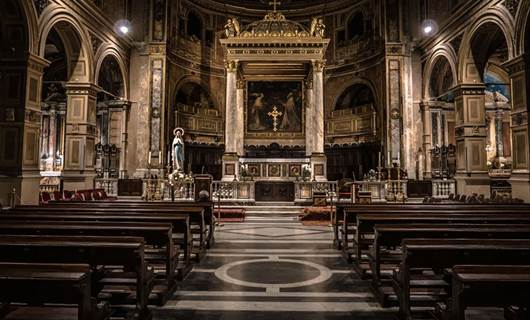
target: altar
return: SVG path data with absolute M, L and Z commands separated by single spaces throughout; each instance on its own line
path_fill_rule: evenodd
M 229 17 L 226 25 L 225 38 L 220 40 L 225 52 L 226 90 L 225 151 L 222 164 L 222 182 L 251 181 L 258 184 L 252 186 L 251 192 L 265 191 L 260 186 L 268 186 L 265 182 L 276 183 L 269 186 L 279 186 L 283 181 L 282 192 L 290 194 L 296 192 L 293 182 L 307 181 L 326 182 L 326 158 L 324 152 L 324 100 L 323 93 L 324 83 L 325 53 L 330 40 L 325 37 L 325 26 L 322 19 L 318 17 L 313 18 L 310 28 L 296 22 L 288 20 L 277 8 L 277 2 L 273 1 L 274 8 L 263 19 L 244 26 L 234 17 Z M 266 148 L 273 144 L 283 148 L 298 147 L 302 149 L 302 154 L 297 158 L 277 157 L 273 153 L 263 158 L 254 158 L 250 149 Z M 276 200 L 271 194 L 270 200 Z

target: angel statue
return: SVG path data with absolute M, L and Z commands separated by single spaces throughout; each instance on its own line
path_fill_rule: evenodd
M 225 29 L 225 33 L 227 38 L 238 36 L 240 33 L 240 26 L 239 21 L 234 17 L 230 17 L 232 18 L 228 18 L 227 22 L 224 27 Z
M 316 17 L 312 19 L 310 34 L 313 36 L 324 38 L 325 37 L 325 33 L 326 27 L 324 23 L 324 20 L 320 17 Z
M 174 172 L 175 171 L 184 171 L 184 143 L 183 139 L 184 131 L 182 128 L 177 128 L 173 131 L 174 135 L 174 138 L 172 143 L 173 159 L 172 158 Z

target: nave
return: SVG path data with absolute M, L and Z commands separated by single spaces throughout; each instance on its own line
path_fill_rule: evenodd
M 306 320 L 327 319 L 333 320 L 360 319 L 395 319 L 395 310 L 381 308 L 370 290 L 368 281 L 361 279 L 333 246 L 333 233 L 328 226 L 303 226 L 296 216 L 279 215 L 265 211 L 262 215 L 248 216 L 244 223 L 229 223 L 217 228 L 215 247 L 209 250 L 205 258 L 197 265 L 183 282 L 173 298 L 163 307 L 157 309 L 154 313 L 156 319 L 199 319 L 251 319 Z

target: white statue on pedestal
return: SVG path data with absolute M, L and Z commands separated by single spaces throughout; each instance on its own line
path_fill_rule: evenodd
M 184 172 L 184 139 L 183 141 L 184 130 L 181 128 L 176 128 L 173 133 L 174 133 L 174 138 L 172 144 L 173 158 L 172 160 L 173 170 L 176 171 Z

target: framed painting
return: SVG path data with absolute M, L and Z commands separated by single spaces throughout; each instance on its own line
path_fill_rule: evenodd
M 303 86 L 302 81 L 248 81 L 247 86 L 246 131 L 249 136 L 257 138 L 265 138 L 282 137 L 291 138 L 303 135 L 304 129 Z

